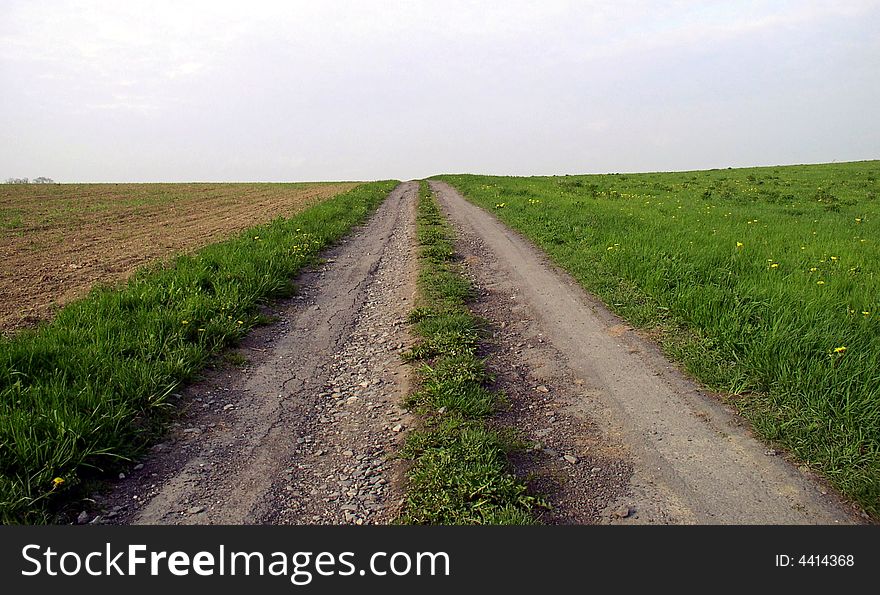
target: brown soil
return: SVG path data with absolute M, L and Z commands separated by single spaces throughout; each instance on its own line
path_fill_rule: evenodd
M 86 294 L 95 283 L 113 283 L 125 279 L 139 266 L 221 240 L 238 231 L 298 212 L 313 204 L 354 187 L 354 183 L 330 184 L 87 184 L 65 185 L 0 185 L 0 306 L 0 332 L 4 334 L 49 318 L 58 307 Z

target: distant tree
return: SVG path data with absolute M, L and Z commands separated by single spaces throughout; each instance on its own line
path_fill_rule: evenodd
M 5 182 L 7 184 L 27 184 L 31 183 L 36 184 L 54 184 L 55 182 L 50 178 L 41 176 L 30 180 L 27 178 L 7 178 Z

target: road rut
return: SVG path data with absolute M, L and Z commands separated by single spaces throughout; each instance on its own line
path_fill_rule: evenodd
M 551 264 L 543 253 L 485 211 L 464 200 L 448 183 L 430 182 L 443 208 L 463 236 L 481 245 L 471 256 L 478 284 L 519 303 L 520 317 L 529 320 L 531 331 L 557 360 L 544 362 L 553 368 L 539 390 L 552 394 L 554 378 L 576 396 L 553 405 L 583 427 L 599 429 L 604 452 L 616 452 L 616 481 L 628 474 L 628 484 L 614 488 L 611 501 L 601 503 L 611 510 L 626 509 L 620 514 L 611 514 L 612 522 L 679 524 L 831 524 L 859 522 L 852 508 L 827 487 L 770 450 L 750 434 L 745 421 L 684 376 L 652 345 L 583 291 L 571 277 Z M 594 456 L 587 452 L 570 453 L 573 458 Z M 564 497 L 553 505 L 573 507 Z
M 392 192 L 365 226 L 325 254 L 325 265 L 300 277 L 302 294 L 272 306 L 273 325 L 253 330 L 237 351 L 249 359 L 248 366 L 212 373 L 180 394 L 181 405 L 188 409 L 166 440 L 119 482 L 109 497 L 98 502 L 99 522 L 142 524 L 381 524 L 395 517 L 400 497 L 400 472 L 393 458 L 409 420 L 399 403 L 408 389 L 408 369 L 401 363 L 400 352 L 411 344 L 405 321 L 416 289 L 413 241 L 417 183 L 403 183 Z

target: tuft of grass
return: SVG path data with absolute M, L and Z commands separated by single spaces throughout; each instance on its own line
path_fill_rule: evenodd
M 292 294 L 291 278 L 327 247 L 369 216 L 397 182 L 379 182 L 360 185 L 291 217 L 247 230 L 229 240 L 176 259 L 171 263 L 142 269 L 120 288 L 95 287 L 87 297 L 62 309 L 51 323 L 0 340 L 0 520 L 4 523 L 49 523 L 60 506 L 78 493 L 77 488 L 93 476 L 137 455 L 161 428 L 172 407 L 168 397 L 214 355 L 243 337 L 251 327 L 268 321 L 257 312 L 257 305 L 273 298 Z
M 880 204 L 874 200 L 880 187 L 880 161 L 833 164 L 648 174 L 566 176 L 521 178 L 459 175 L 439 177 L 531 239 L 584 286 L 634 325 L 652 331 L 667 353 L 713 389 L 726 392 L 764 438 L 790 450 L 876 517 L 880 514 L 880 233 Z
M 408 397 L 406 404 L 410 407 L 426 406 L 428 410 L 439 410 L 456 412 L 467 418 L 481 418 L 491 415 L 502 398 L 484 386 L 490 379 L 486 374 L 484 363 L 472 354 L 467 354 L 439 357 L 433 366 L 424 366 L 420 371 L 422 388 Z
M 534 524 L 533 508 L 544 505 L 541 499 L 528 493 L 525 486 L 513 473 L 508 458 L 509 453 L 524 447 L 512 433 L 491 429 L 486 422 L 504 397 L 486 388 L 490 380 L 483 362 L 476 355 L 482 333 L 481 324 L 466 307 L 474 293 L 470 282 L 463 276 L 455 257 L 452 235 L 425 183 L 421 182 L 417 222 L 420 246 L 419 305 L 409 314 L 413 330 L 421 339 L 404 357 L 410 361 L 426 361 L 419 371 L 421 388 L 406 399 L 405 404 L 424 415 L 424 427 L 409 434 L 400 456 L 413 460 L 405 504 L 399 522 L 411 524 Z
M 508 453 L 521 446 L 510 437 L 489 428 L 481 420 L 465 420 L 457 415 L 444 419 L 425 430 L 411 434 L 402 452 L 403 456 L 414 460 L 415 464 L 409 475 L 411 487 L 407 494 L 405 510 L 399 521 L 409 524 L 436 524 L 459 525 L 482 524 L 535 524 L 530 510 L 539 503 L 537 498 L 528 494 L 525 487 L 509 470 Z

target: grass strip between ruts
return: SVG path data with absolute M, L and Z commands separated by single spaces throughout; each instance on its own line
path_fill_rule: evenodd
M 410 433 L 401 451 L 403 457 L 412 460 L 407 493 L 399 522 L 410 524 L 535 524 L 534 508 L 542 504 L 513 473 L 507 455 L 523 445 L 512 432 L 490 427 L 487 421 L 503 397 L 485 387 L 490 379 L 477 353 L 481 335 L 481 322 L 468 310 L 467 303 L 473 296 L 473 289 L 468 279 L 463 276 L 454 253 L 452 231 L 440 211 L 425 181 L 420 184 L 417 226 L 419 245 L 418 306 L 409 314 L 414 333 L 421 339 L 406 356 L 410 361 L 424 361 L 418 372 L 420 388 L 408 397 L 405 404 L 422 416 L 422 427 Z

